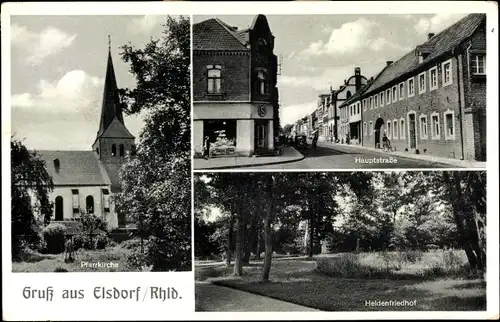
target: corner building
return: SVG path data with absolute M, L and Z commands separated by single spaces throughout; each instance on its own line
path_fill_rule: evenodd
M 205 137 L 209 137 L 212 150 L 219 154 L 241 155 L 248 156 L 273 152 L 275 139 L 279 132 L 279 112 L 277 82 L 277 71 L 278 65 L 277 56 L 273 53 L 274 39 L 265 15 L 257 15 L 248 29 L 239 30 L 216 18 L 203 21 L 193 25 L 193 139 L 195 155 L 201 155 Z
M 363 146 L 381 148 L 384 132 L 391 141 L 392 147 L 399 151 L 427 154 L 450 158 L 482 161 L 486 161 L 486 14 L 470 14 L 437 35 L 429 34 L 427 41 L 395 62 L 390 62 L 361 95 L 357 100 L 349 103 L 357 106 L 361 101 L 362 110 L 361 117 L 363 133 L 362 138 Z

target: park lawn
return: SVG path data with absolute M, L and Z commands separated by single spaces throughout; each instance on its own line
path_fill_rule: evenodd
M 486 286 L 484 281 L 480 279 L 441 278 L 437 279 L 387 279 L 331 277 L 315 272 L 316 262 L 299 259 L 298 260 L 274 261 L 272 265 L 269 284 L 260 282 L 260 277 L 262 262 L 255 262 L 244 268 L 244 276 L 240 277 L 232 276 L 232 267 L 219 266 L 215 267 L 197 267 L 195 273 L 196 279 L 209 281 L 214 284 L 237 289 L 325 311 L 413 311 L 469 311 L 486 309 Z M 411 306 L 395 306 L 375 307 L 366 305 L 365 301 L 417 301 Z
M 64 263 L 64 254 L 53 255 L 49 254 L 30 253 L 24 255 L 21 261 L 16 261 L 12 263 L 12 272 L 53 272 L 57 269 L 65 269 L 69 272 L 124 272 L 133 270 L 126 263 L 127 256 L 131 253 L 131 250 L 125 249 L 119 246 L 109 247 L 103 250 L 88 250 L 82 249 L 78 250 L 76 260 L 72 263 Z M 99 263 L 97 262 L 118 264 L 117 268 L 112 267 L 108 268 L 104 267 L 83 267 L 82 263 Z

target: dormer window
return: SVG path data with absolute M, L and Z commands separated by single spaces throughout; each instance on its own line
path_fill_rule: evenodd
M 207 67 L 207 92 L 210 94 L 220 94 L 221 92 L 221 78 L 222 80 L 221 74 L 222 66 L 218 65 L 210 65 L 208 66 Z
M 60 168 L 60 160 L 58 159 L 54 159 L 54 165 L 56 172 L 59 172 Z

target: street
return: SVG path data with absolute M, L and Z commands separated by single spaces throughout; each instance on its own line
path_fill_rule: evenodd
M 398 168 L 412 169 L 413 168 L 449 168 L 450 166 L 446 164 L 391 155 L 391 153 L 377 152 L 369 150 L 363 150 L 359 148 L 342 145 L 335 145 L 328 143 L 320 143 L 314 152 L 310 143 L 307 149 L 298 149 L 305 157 L 303 160 L 289 163 L 251 167 L 247 169 L 356 169 L 360 168 L 365 169 Z

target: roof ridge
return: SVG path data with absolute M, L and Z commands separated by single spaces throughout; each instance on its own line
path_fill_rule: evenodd
M 243 42 L 238 36 L 233 33 L 235 32 L 231 30 L 229 25 L 224 22 L 218 18 L 215 18 L 215 21 L 218 23 L 232 36 L 246 49 L 246 43 Z

